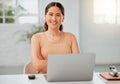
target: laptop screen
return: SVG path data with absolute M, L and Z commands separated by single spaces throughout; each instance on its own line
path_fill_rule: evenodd
M 95 54 L 93 53 L 86 53 L 82 54 L 52 54 L 48 55 L 48 60 L 47 75 L 47 80 L 50 81 L 88 81 L 92 80 L 93 76 L 94 67 L 95 61 Z

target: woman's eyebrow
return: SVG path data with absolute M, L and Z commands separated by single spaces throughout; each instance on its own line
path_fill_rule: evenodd
M 54 14 L 53 12 L 49 12 L 50 14 Z M 62 13 L 54 13 L 56 14 L 60 14 Z
M 60 13 L 55 13 L 58 14 L 62 14 Z
M 53 12 L 48 12 L 51 14 L 53 14 Z

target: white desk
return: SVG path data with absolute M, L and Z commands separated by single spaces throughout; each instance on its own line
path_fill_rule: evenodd
M 36 79 L 34 80 L 30 80 L 28 79 L 28 75 L 23 74 L 9 75 L 0 75 L 0 84 L 110 84 L 112 83 L 110 83 L 106 83 L 97 76 L 99 75 L 95 73 L 92 81 L 81 81 L 73 82 L 75 81 L 71 82 L 47 82 L 43 74 L 36 74 Z M 117 83 L 118 84 L 120 84 L 120 82 L 117 82 Z M 114 83 L 113 83 L 112 84 L 115 84 L 116 84 L 116 83 Z

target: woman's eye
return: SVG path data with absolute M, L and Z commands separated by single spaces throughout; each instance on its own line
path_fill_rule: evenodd
M 61 16 L 59 15 L 58 15 L 56 16 Z
M 53 16 L 53 14 L 48 14 L 51 16 Z
M 55 15 L 58 16 L 60 16 L 60 14 Z

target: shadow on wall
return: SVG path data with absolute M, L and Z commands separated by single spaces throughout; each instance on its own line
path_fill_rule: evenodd
M 8 24 L 6 25 L 0 25 L 0 66 L 21 66 L 25 64 L 26 62 L 30 60 L 31 55 L 31 51 L 30 40 L 33 34 L 38 33 L 36 32 L 41 32 L 43 31 L 43 27 L 38 25 L 28 24 L 21 24 L 23 25 L 17 24 Z
M 36 34 L 34 33 L 43 32 L 44 31 L 43 26 L 33 24 L 32 26 L 31 24 L 31 28 L 28 30 L 20 30 L 15 32 L 14 35 L 15 33 L 14 38 L 20 38 L 15 42 L 17 43 L 26 41 L 27 42 L 32 43 L 30 42 L 31 40 L 32 35 Z

